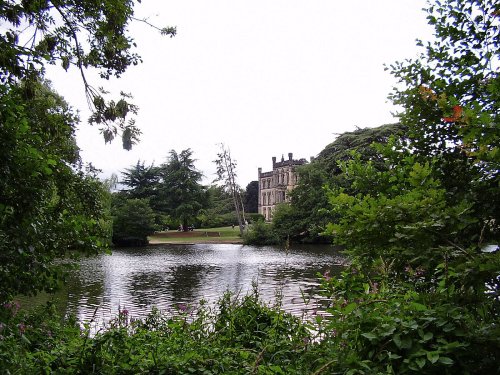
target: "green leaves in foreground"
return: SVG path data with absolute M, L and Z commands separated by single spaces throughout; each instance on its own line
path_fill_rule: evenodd
M 195 309 L 180 304 L 174 313 L 164 314 L 154 309 L 144 320 L 134 320 L 125 309 L 97 333 L 92 334 L 87 323 L 82 330 L 75 320 L 60 321 L 51 309 L 27 315 L 19 313 L 15 304 L 3 305 L 0 310 L 0 369 L 13 374 L 39 373 L 162 374 L 488 374 L 498 373 L 500 353 L 499 333 L 493 316 L 488 314 L 487 305 L 472 308 L 458 307 L 449 298 L 438 293 L 424 297 L 409 287 L 389 283 L 385 276 L 364 275 L 354 264 L 336 279 L 325 277 L 322 282 L 322 294 L 332 302 L 325 316 L 315 315 L 315 322 L 302 321 L 280 310 L 278 306 L 267 306 L 260 301 L 257 293 L 238 298 L 226 293 L 213 308 L 202 303 Z

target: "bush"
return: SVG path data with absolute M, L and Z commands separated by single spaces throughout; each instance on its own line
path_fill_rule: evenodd
M 251 225 L 249 231 L 245 232 L 243 236 L 244 244 L 251 245 L 256 245 L 260 246 L 269 245 L 276 245 L 281 243 L 279 238 L 274 232 L 271 224 L 268 224 L 263 221 L 257 221 Z
M 262 304 L 256 293 L 239 299 L 227 293 L 213 309 L 202 304 L 195 310 L 182 306 L 172 315 L 164 315 L 155 310 L 144 320 L 132 320 L 125 309 L 104 329 L 92 336 L 88 326 L 81 332 L 74 320 L 62 321 L 51 311 L 38 312 L 30 316 L 18 314 L 3 321 L 0 344 L 0 367 L 4 373 L 20 374 L 33 373 L 55 373 L 76 374 L 89 373 L 112 374 L 136 374 L 155 373 L 178 374 L 247 374 L 251 373 L 274 374 L 296 374 L 311 373 L 311 363 L 302 361 L 302 354 L 308 350 L 309 334 L 304 325 L 296 318 L 279 310 Z
M 156 231 L 155 220 L 155 215 L 153 211 L 150 207 L 147 199 L 128 199 L 124 198 L 118 199 L 115 198 L 112 206 L 113 224 L 113 235 L 112 240 L 115 245 L 122 246 L 145 246 L 148 242 L 147 236 L 152 234 Z

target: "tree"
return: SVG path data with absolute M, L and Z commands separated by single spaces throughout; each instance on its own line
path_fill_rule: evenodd
M 122 178 L 121 183 L 130 189 L 125 190 L 130 197 L 139 199 L 146 198 L 153 200 L 156 196 L 160 178 L 159 169 L 152 164 L 146 167 L 145 163 L 139 160 L 135 166 L 126 169 L 122 174 Z
M 386 124 L 379 127 L 358 129 L 352 132 L 346 132 L 339 135 L 332 143 L 328 144 L 310 164 L 302 166 L 298 169 L 299 179 L 298 184 L 291 193 L 290 209 L 284 207 L 273 215 L 273 225 L 279 236 L 283 239 L 289 238 L 296 241 L 321 242 L 331 240 L 329 236 L 323 236 L 328 223 L 336 218 L 326 209 L 329 205 L 327 196 L 324 191 L 325 186 L 343 187 L 350 190 L 354 188 L 350 176 L 342 171 L 341 164 L 358 157 L 364 163 L 371 162 L 373 166 L 379 169 L 388 168 L 384 163 L 384 157 L 377 148 L 373 147 L 373 143 L 388 143 L 391 137 L 403 135 L 406 127 L 399 124 Z M 353 156 L 356 151 L 358 156 Z
M 1 285 L 0 302 L 5 301 L 17 294 L 34 294 L 42 290 L 53 290 L 63 278 L 65 269 L 64 264 L 53 260 L 77 253 L 95 254 L 106 246 L 110 233 L 108 192 L 92 173 L 82 168 L 74 135 L 75 126 L 78 118 L 64 100 L 51 89 L 48 83 L 30 83 L 31 96 L 29 100 L 25 97 L 26 85 L 0 87 L 0 137 L 2 144 L 0 155 L 0 278 Z
M 250 213 L 257 213 L 258 211 L 258 193 L 259 189 L 258 185 L 258 181 L 251 181 L 246 187 L 245 193 L 244 196 L 244 206 L 245 212 Z
M 327 173 L 331 176 L 337 175 L 341 173 L 340 163 L 349 160 L 353 159 L 353 151 L 356 151 L 361 156 L 364 161 L 370 161 L 383 165 L 383 157 L 377 149 L 373 147 L 374 143 L 386 144 L 390 138 L 395 136 L 403 138 L 408 127 L 399 123 L 394 124 L 387 124 L 371 128 L 358 128 L 352 132 L 346 132 L 339 134 L 337 138 L 320 152 L 315 160 L 316 162 L 320 162 Z
M 500 164 L 499 146 L 500 142 L 499 119 L 500 78 L 498 71 L 500 56 L 499 28 L 500 22 L 498 2 L 492 0 L 470 1 L 449 0 L 429 5 L 426 18 L 435 28 L 436 40 L 425 45 L 425 52 L 415 61 L 398 62 L 390 66 L 391 72 L 399 81 L 390 98 L 405 109 L 400 115 L 401 122 L 409 127 L 410 146 L 421 161 L 434 156 L 436 165 L 433 172 L 447 190 L 447 198 L 451 205 L 463 199 L 473 200 L 476 213 L 481 218 L 467 236 L 483 243 L 498 238 L 498 226 L 488 224 L 500 222 L 499 211 L 492 202 L 499 202 L 500 196 L 498 187 Z
M 231 196 L 224 187 L 214 185 L 210 185 L 207 190 L 207 204 L 205 210 L 204 208 L 199 216 L 200 223 L 202 227 L 216 227 L 229 226 L 234 224 L 234 210 L 233 201 Z
M 491 68 L 500 61 L 498 3 L 490 1 L 459 1 L 450 0 L 430 5 L 428 11 L 429 23 L 435 26 L 437 40 L 426 46 L 426 52 L 417 60 L 393 65 L 393 74 L 400 79 L 400 87 L 395 88 L 391 98 L 405 109 L 400 115 L 402 123 L 408 127 L 409 138 L 393 142 L 381 150 L 386 166 L 383 170 L 357 160 L 342 164 L 343 173 L 350 175 L 354 190 L 332 189 L 330 200 L 340 220 L 330 227 L 339 241 L 347 245 L 352 254 L 363 260 L 363 264 L 370 265 L 380 258 L 393 260 L 400 272 L 406 265 L 426 270 L 431 285 L 438 280 L 435 273 L 442 264 L 448 270 L 452 268 L 461 272 L 460 288 L 473 288 L 474 298 L 478 298 L 477 292 L 492 288 L 498 293 L 499 254 L 484 252 L 485 244 L 499 245 L 500 239 L 498 149 L 500 131 L 498 104 L 500 89 L 500 78 Z
M 334 306 L 331 326 L 344 343 L 352 342 L 352 353 L 373 371 L 436 373 L 443 370 L 450 373 L 493 373 L 497 371 L 499 358 L 498 327 L 500 286 L 499 161 L 499 110 L 500 78 L 497 71 L 500 55 L 500 3 L 487 0 L 446 0 L 430 3 L 427 10 L 429 23 L 435 27 L 436 40 L 426 45 L 424 53 L 418 59 L 392 65 L 392 72 L 400 81 L 391 95 L 395 103 L 402 106 L 401 122 L 408 127 L 408 139 L 391 140 L 385 147 L 378 147 L 386 167 L 379 170 L 373 162 L 363 163 L 360 158 L 341 163 L 341 171 L 351 177 L 353 189 L 331 189 L 328 196 L 337 220 L 328 227 L 337 242 L 344 245 L 351 256 L 353 266 L 339 278 L 332 278 L 324 288 L 329 290 Z
M 112 239 L 114 244 L 120 246 L 145 246 L 148 242 L 147 237 L 155 232 L 156 228 L 155 223 L 155 215 L 153 211 L 150 207 L 148 199 L 126 198 L 119 193 L 113 195 L 112 213 L 113 219 L 113 235 Z
M 245 210 L 241 196 L 240 188 L 236 181 L 236 162 L 232 160 L 230 150 L 225 148 L 224 144 L 220 144 L 221 151 L 218 155 L 218 159 L 215 162 L 217 166 L 217 181 L 224 181 L 225 185 L 232 197 L 235 210 L 240 231 L 240 235 L 243 235 L 244 228 L 246 224 L 245 214 Z
M 174 218 L 178 219 L 182 225 L 184 232 L 188 230 L 189 221 L 193 221 L 200 211 L 206 204 L 207 196 L 204 188 L 200 183 L 203 174 L 196 169 L 192 157 L 193 152 L 189 149 L 185 149 L 179 155 L 175 150 L 171 150 L 167 163 L 162 164 L 160 167 L 161 182 L 159 186 L 159 206 L 162 211 Z
M 100 125 L 106 142 L 110 141 L 121 131 L 124 149 L 129 149 L 137 140 L 140 133 L 133 120 L 126 122 L 127 115 L 136 113 L 138 107 L 128 102 L 130 95 L 122 93 L 120 100 L 106 102 L 103 96 L 106 91 L 94 89 L 86 79 L 85 70 L 89 68 L 95 68 L 99 70 L 101 78 L 108 79 L 113 75 L 118 77 L 131 65 L 137 65 L 141 60 L 139 55 L 132 51 L 136 44 L 127 32 L 128 23 L 133 20 L 141 21 L 150 25 L 147 21 L 134 18 L 132 0 L 84 0 L 80 1 L 67 0 L 63 1 L 3 1 L 0 5 L 0 16 L 3 26 L 0 32 L 0 82 L 9 85 L 21 81 L 25 82 L 28 95 L 38 79 L 43 77 L 46 64 L 54 65 L 59 63 L 66 71 L 72 66 L 80 71 L 88 101 L 94 112 L 89 121 Z M 174 36 L 176 32 L 174 27 L 160 29 L 161 34 Z
M 417 373 L 488 373 L 497 371 L 500 349 L 496 338 L 498 334 L 500 253 L 498 249 L 499 237 L 498 114 L 499 83 L 497 69 L 499 60 L 499 4 L 493 1 L 462 1 L 448 0 L 429 3 L 428 20 L 436 29 L 436 41 L 429 44 L 418 60 L 393 64 L 392 73 L 400 80 L 392 95 L 395 103 L 402 106 L 401 121 L 408 129 L 408 138 L 390 140 L 388 145 L 377 147 L 386 167 L 380 168 L 372 161 L 364 162 L 360 156 L 340 164 L 341 173 L 350 176 L 351 187 L 330 189 L 329 197 L 335 221 L 328 227 L 338 243 L 343 244 L 351 256 L 352 267 L 340 277 L 330 279 L 322 287 L 328 291 L 334 307 L 329 311 L 333 316 L 328 328 L 335 331 L 339 350 L 346 343 L 353 343 L 344 357 L 352 359 L 353 369 L 368 368 L 375 372 Z

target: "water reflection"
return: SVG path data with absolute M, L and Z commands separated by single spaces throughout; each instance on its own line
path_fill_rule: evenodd
M 196 305 L 201 299 L 213 304 L 227 290 L 242 294 L 249 292 L 252 288 L 252 282 L 256 282 L 262 299 L 273 304 L 278 293 L 283 302 L 284 309 L 297 315 L 301 315 L 306 311 L 315 309 L 318 303 L 317 289 L 318 283 L 317 272 L 323 273 L 328 269 L 333 275 L 341 270 L 344 259 L 333 247 L 303 246 L 291 249 L 287 252 L 275 247 L 256 247 L 239 245 L 219 244 L 199 245 L 166 245 L 137 249 L 115 249 L 112 255 L 105 255 L 81 261 L 81 267 L 70 280 L 68 286 L 66 311 L 76 314 L 83 321 L 93 319 L 105 321 L 116 315 L 119 308 L 126 308 L 133 317 L 143 317 L 155 306 L 164 311 L 169 310 L 181 303 Z M 303 297 L 311 298 L 311 302 L 304 301 Z

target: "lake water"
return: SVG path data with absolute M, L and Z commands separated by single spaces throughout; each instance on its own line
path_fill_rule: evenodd
M 126 309 L 131 317 L 145 317 L 154 306 L 165 312 L 175 310 L 181 305 L 196 306 L 202 299 L 213 305 L 226 290 L 243 295 L 252 290 L 252 284 L 256 283 L 262 300 L 267 303 L 275 303 L 277 291 L 281 293 L 283 309 L 296 315 L 311 314 L 322 304 L 317 294 L 319 282 L 317 274 L 329 270 L 331 274 L 337 274 L 342 268 L 346 259 L 332 246 L 305 246 L 293 247 L 287 251 L 276 247 L 259 247 L 229 244 L 200 244 L 196 245 L 160 245 L 143 248 L 115 249 L 112 254 L 82 259 L 80 269 L 73 274 L 64 293 L 58 297 L 67 311 L 76 315 L 80 321 L 88 321 L 93 318 L 99 322 L 104 322 L 117 315 L 118 309 Z

